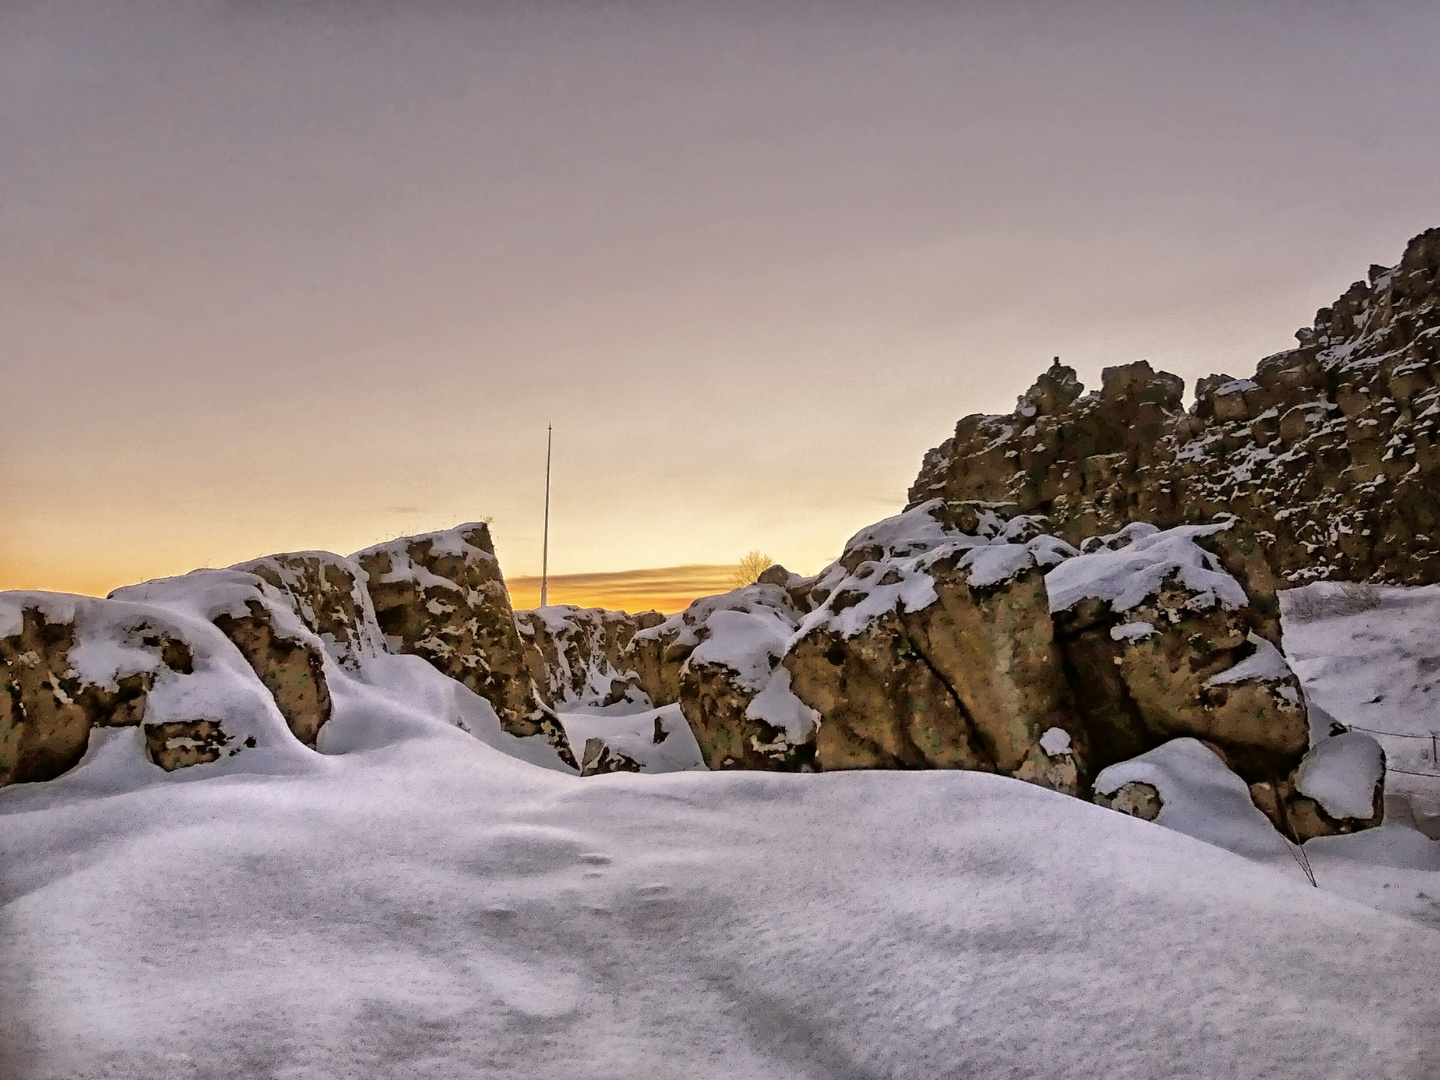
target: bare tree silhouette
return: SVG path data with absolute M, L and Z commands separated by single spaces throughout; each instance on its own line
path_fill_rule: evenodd
M 756 582 L 762 572 L 773 564 L 773 559 L 757 550 L 752 550 L 739 561 L 734 572 L 728 580 L 733 588 L 742 588 Z

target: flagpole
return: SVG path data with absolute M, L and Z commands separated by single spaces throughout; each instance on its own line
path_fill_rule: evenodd
M 542 581 L 540 591 L 540 607 L 548 606 L 548 535 L 550 491 L 551 457 L 552 434 L 553 424 L 547 424 L 547 451 L 545 497 L 544 525 L 542 549 Z

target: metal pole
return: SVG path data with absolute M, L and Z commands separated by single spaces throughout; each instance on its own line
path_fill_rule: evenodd
M 545 496 L 544 526 L 542 548 L 542 580 L 540 592 L 540 607 L 548 606 L 548 532 L 550 493 L 551 452 L 553 424 L 547 424 L 547 454 Z

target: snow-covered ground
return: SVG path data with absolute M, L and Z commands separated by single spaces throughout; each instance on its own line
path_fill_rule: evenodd
M 1281 594 L 1286 655 L 1304 688 L 1314 726 L 1337 721 L 1351 729 L 1372 734 L 1384 748 L 1387 760 L 1386 787 L 1395 812 L 1396 795 L 1405 801 L 1427 829 L 1440 837 L 1440 766 L 1435 757 L 1440 744 L 1440 586 L 1410 588 L 1375 586 L 1359 590 L 1329 583 L 1319 583 Z
M 83 765 L 56 781 L 0 789 L 0 894 L 4 947 L 0 983 L 0 1077 L 10 1078 L 651 1077 L 1426 1077 L 1440 1074 L 1440 847 L 1399 818 L 1381 829 L 1305 845 L 1319 888 L 1204 745 L 1182 739 L 1118 769 L 1102 786 L 1143 779 L 1166 796 L 1160 820 L 1153 824 L 1011 779 L 966 772 L 568 774 L 535 741 L 505 737 L 487 704 L 414 657 L 379 657 L 356 677 L 335 673 L 335 710 L 313 754 L 247 755 L 166 774 L 143 759 L 134 728 L 98 733 Z M 1287 649 L 1311 699 L 1342 722 L 1424 728 L 1438 589 L 1387 592 L 1375 611 L 1286 621 Z M 670 709 L 635 712 L 624 706 L 567 713 L 571 738 L 631 739 L 653 767 L 687 769 L 695 752 Z
M 1440 987 L 1440 933 L 1311 888 L 1296 871 L 1266 868 L 1187 836 L 1015 781 L 972 773 L 616 775 L 582 780 L 521 763 L 439 724 L 424 735 L 332 759 L 310 776 L 235 775 L 91 797 L 56 784 L 4 793 L 7 1077 L 430 1077 L 1327 1076 L 1420 1077 L 1440 1068 L 1435 1023 Z

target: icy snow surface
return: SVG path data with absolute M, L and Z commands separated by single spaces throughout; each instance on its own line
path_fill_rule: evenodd
M 1440 738 L 1440 587 L 1375 587 L 1378 606 L 1365 611 L 1326 614 L 1322 601 L 1335 600 L 1341 587 L 1326 581 L 1281 593 L 1283 638 L 1286 655 L 1304 690 L 1316 738 L 1326 735 L 1331 721 L 1374 736 L 1383 747 L 1387 760 L 1386 791 L 1412 802 L 1421 826 L 1440 836 L 1440 771 L 1434 757 Z M 1319 616 L 1298 617 L 1306 602 L 1321 606 Z
M 1257 865 L 1181 834 L 1013 780 L 978 773 L 710 774 L 576 778 L 509 758 L 452 726 L 371 696 L 367 713 L 338 702 L 348 753 L 314 760 L 309 775 L 238 774 L 99 795 L 75 783 L 95 761 L 58 782 L 0 791 L 7 979 L 0 983 L 0 1074 L 21 1078 L 284 1077 L 1090 1077 L 1427 1076 L 1440 1066 L 1433 1026 L 1440 985 L 1440 933 L 1311 888 L 1294 872 Z

